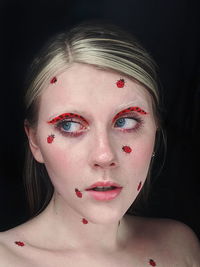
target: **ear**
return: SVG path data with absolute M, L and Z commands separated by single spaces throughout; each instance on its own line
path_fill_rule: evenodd
M 29 145 L 31 151 L 35 160 L 39 162 L 40 163 L 44 163 L 44 160 L 39 146 L 37 140 L 36 129 L 30 126 L 28 122 L 27 121 L 26 119 L 24 123 L 24 127 L 27 137 L 28 137 Z

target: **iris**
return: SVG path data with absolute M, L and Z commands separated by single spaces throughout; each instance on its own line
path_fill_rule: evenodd
M 125 118 L 121 118 L 117 120 L 115 124 L 115 127 L 123 127 L 124 126 L 126 121 L 125 122 Z

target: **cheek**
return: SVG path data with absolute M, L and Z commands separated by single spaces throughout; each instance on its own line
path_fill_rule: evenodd
M 64 144 L 62 145 L 58 143 L 58 139 L 56 135 L 54 141 L 52 144 L 48 144 L 43 141 L 41 145 L 41 152 L 43 156 L 45 165 L 49 175 L 51 179 L 55 179 L 59 180 L 66 176 L 66 175 L 71 173 L 73 168 L 73 162 L 71 153 L 69 148 Z
M 130 154 L 126 154 L 121 158 L 123 167 L 124 173 L 127 177 L 129 177 L 128 181 L 131 185 L 131 187 L 137 188 L 137 191 L 139 191 L 144 183 L 145 180 L 147 176 L 148 171 L 152 156 L 154 144 L 153 140 L 148 139 L 146 140 L 141 140 L 138 142 L 129 142 L 130 147 L 132 148 L 132 152 Z

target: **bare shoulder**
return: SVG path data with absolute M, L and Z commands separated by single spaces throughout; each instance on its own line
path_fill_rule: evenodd
M 17 232 L 14 227 L 14 229 L 13 229 L 3 232 L 0 233 L 0 267 L 7 267 L 20 266 L 24 266 L 23 263 L 21 255 L 17 252 L 16 247 L 15 241 L 17 241 Z
M 9 264 L 11 263 L 13 256 L 14 258 L 14 254 L 11 251 L 7 245 L 7 235 L 4 233 L 0 233 L 0 267 L 6 267 L 13 266 Z
M 141 241 L 142 240 L 158 251 L 166 251 L 163 253 L 163 257 L 171 257 L 171 259 L 183 261 L 185 265 L 182 266 L 200 267 L 200 245 L 199 241 L 197 237 L 190 227 L 178 221 L 170 219 L 151 218 L 135 217 L 136 219 L 133 218 L 135 226 L 135 229 L 137 229 L 137 235 Z M 145 236 L 145 241 L 143 240 Z

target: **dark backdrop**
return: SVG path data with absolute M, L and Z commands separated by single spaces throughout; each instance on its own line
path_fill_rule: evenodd
M 168 137 L 168 146 L 166 162 L 162 172 L 155 181 L 149 204 L 149 216 L 174 218 L 188 224 L 200 237 L 200 219 L 199 215 L 200 201 L 199 140 L 199 132 L 200 116 L 199 112 L 200 88 L 200 51 L 200 9 L 198 1 L 188 0 L 169 0 L 165 1 L 155 0 L 106 0 L 97 1 L 91 0 L 75 0 L 71 1 L 63 0 L 52 1 L 48 0 L 40 1 L 8 1 L 0 2 L 1 11 L 1 42 L 3 46 L 1 50 L 1 98 L 0 102 L 1 122 L 0 140 L 1 144 L 0 163 L 0 230 L 7 229 L 20 223 L 27 219 L 27 209 L 22 182 L 22 173 L 24 157 L 23 108 L 22 91 L 25 74 L 29 64 L 37 51 L 50 36 L 58 31 L 87 19 L 106 19 L 134 33 L 155 59 L 158 64 L 164 99 L 164 120 Z

